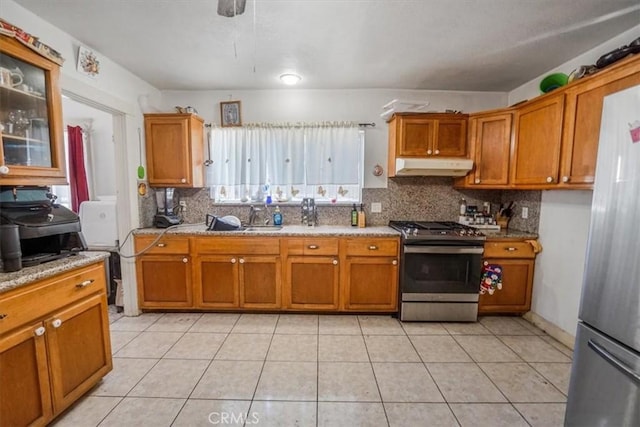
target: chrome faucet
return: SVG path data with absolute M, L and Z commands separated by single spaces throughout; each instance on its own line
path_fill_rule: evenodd
M 256 219 L 257 221 L 259 216 L 262 212 L 262 223 L 266 226 L 270 224 L 271 216 L 269 206 L 265 204 L 264 208 L 256 207 L 253 205 L 250 206 L 249 219 L 248 225 L 251 226 L 256 224 Z
M 259 211 L 260 212 L 261 212 L 261 208 L 256 208 L 255 206 L 251 205 L 250 208 L 249 217 L 249 221 L 248 223 L 250 226 L 255 224 L 255 221 Z

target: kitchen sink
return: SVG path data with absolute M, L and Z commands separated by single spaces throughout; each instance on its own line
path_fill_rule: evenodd
M 242 230 L 250 232 L 255 231 L 264 231 L 262 232 L 271 231 L 278 231 L 282 229 L 282 226 L 264 225 L 250 225 L 252 226 L 247 226 Z

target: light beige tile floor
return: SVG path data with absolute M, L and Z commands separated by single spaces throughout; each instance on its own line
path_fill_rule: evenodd
M 452 426 L 562 426 L 572 354 L 570 350 L 522 318 L 485 317 L 475 324 L 453 323 L 401 323 L 391 316 L 361 316 L 168 313 L 142 315 L 136 318 L 113 316 L 111 324 L 114 368 L 94 389 L 56 420 L 55 425 L 140 427 L 151 426 L 201 426 L 220 425 L 243 426 L 410 426 L 417 425 Z

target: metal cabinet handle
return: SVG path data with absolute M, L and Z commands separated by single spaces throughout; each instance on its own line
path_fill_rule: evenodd
M 440 152 L 439 150 L 435 150 L 435 154 L 437 155 L 441 153 Z
M 240 258 L 239 261 L 240 264 L 244 264 L 245 262 L 246 261 L 242 258 Z
M 338 264 L 338 260 L 334 259 L 332 262 L 333 265 L 337 265 Z
M 75 285 L 77 289 L 78 288 L 84 288 L 90 285 L 95 281 L 94 279 L 90 279 L 82 282 Z
M 158 243 L 156 246 L 160 248 L 162 248 L 166 247 L 166 244 L 164 243 Z
M 59 328 L 62 324 L 62 320 L 60 319 L 54 319 L 51 323 L 54 328 Z
M 508 247 L 504 248 L 504 250 L 512 252 L 512 251 L 516 251 L 519 250 L 515 247 Z
M 183 263 L 188 263 L 188 258 L 184 257 L 182 260 Z
M 9 174 L 10 170 L 6 165 L 1 165 L 0 168 L 0 175 L 5 175 Z
M 378 250 L 378 246 L 374 245 L 371 245 L 367 248 L 370 250 Z
M 476 178 L 474 182 L 475 184 L 479 184 L 481 182 L 480 178 Z
M 237 260 L 234 258 L 233 258 L 229 261 L 233 264 L 235 264 Z
M 186 178 L 182 178 L 181 181 L 181 183 L 186 183 L 187 182 Z
M 603 347 L 591 340 L 588 341 L 588 346 L 592 348 L 595 352 L 612 365 L 617 369 L 628 376 L 637 383 L 640 383 L 640 375 L 634 371 L 628 366 L 617 358 Z
M 430 155 L 433 153 L 432 150 L 428 149 L 430 150 L 427 150 L 427 154 Z
M 315 250 L 315 249 L 319 249 L 319 246 L 317 245 L 308 245 L 308 249 Z
M 43 336 L 46 331 L 46 330 L 42 325 L 34 330 L 34 334 L 37 336 Z
M 397 260 L 393 260 L 392 263 L 392 265 L 397 265 L 398 263 L 398 261 Z
M 0 320 L 1 320 L 5 319 L 8 315 L 4 313 L 0 313 Z
M 546 182 L 550 183 L 553 182 L 553 178 L 549 176 L 549 177 L 546 178 Z
M 562 181 L 565 183 L 569 182 L 570 178 L 567 176 L 563 176 Z

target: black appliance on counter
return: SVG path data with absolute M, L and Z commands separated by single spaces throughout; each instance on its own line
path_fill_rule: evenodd
M 404 221 L 390 221 L 389 226 L 401 232 L 402 240 L 399 295 L 400 307 L 399 318 L 403 321 L 476 321 L 477 317 L 484 242 L 486 238 L 483 233 L 474 228 L 454 222 Z
M 13 187 L 1 186 L 0 191 L 0 224 L 17 224 L 19 232 L 20 246 L 23 267 L 32 266 L 68 256 L 87 249 L 86 243 L 81 232 L 81 225 L 78 215 L 66 208 L 55 203 L 55 196 L 50 193 L 48 187 L 35 186 L 23 187 Z

